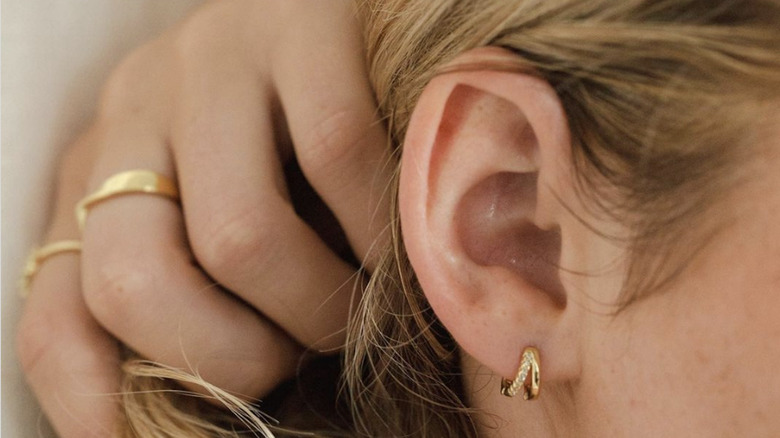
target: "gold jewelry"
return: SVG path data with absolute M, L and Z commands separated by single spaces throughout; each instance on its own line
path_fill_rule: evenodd
M 153 194 L 167 197 L 177 201 L 179 197 L 179 192 L 176 183 L 172 180 L 155 172 L 147 170 L 130 170 L 113 175 L 106 180 L 97 191 L 82 199 L 76 206 L 76 215 L 80 230 L 83 232 L 89 208 L 108 199 L 126 194 L 141 193 Z
M 44 261 L 58 254 L 69 252 L 80 252 L 82 248 L 82 241 L 74 240 L 62 240 L 48 244 L 41 248 L 34 249 L 27 257 L 22 277 L 19 284 L 21 297 L 26 298 L 29 294 L 29 287 L 34 277 L 39 270 Z
M 510 397 L 515 396 L 522 385 L 523 389 L 523 398 L 526 400 L 532 400 L 537 398 L 539 393 L 540 377 L 540 364 L 539 351 L 533 347 L 528 347 L 523 350 L 520 367 L 517 375 L 514 380 L 507 379 L 503 379 L 501 385 L 501 394 Z

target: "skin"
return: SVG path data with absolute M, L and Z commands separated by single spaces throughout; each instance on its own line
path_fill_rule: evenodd
M 771 437 L 780 432 L 780 421 L 776 414 L 780 401 L 780 378 L 775 371 L 780 361 L 780 321 L 777 317 L 780 307 L 780 225 L 776 219 L 780 211 L 780 178 L 775 170 L 780 163 L 780 135 L 768 136 L 766 161 L 753 164 L 754 177 L 723 201 L 721 208 L 739 212 L 734 223 L 715 238 L 684 273 L 669 288 L 627 307 L 615 317 L 601 315 L 586 305 L 580 342 L 583 358 L 581 374 L 575 380 L 561 382 L 544 382 L 540 401 L 507 400 L 498 394 L 499 379 L 470 357 L 464 358 L 464 369 L 473 404 L 484 409 L 482 435 L 487 436 L 516 436 L 531 430 L 531 436 L 688 436 L 692 437 L 735 436 Z M 616 276 L 578 284 L 586 295 L 606 299 L 619 287 L 620 277 Z
M 772 367 L 780 362 L 780 350 L 773 340 L 780 334 L 777 261 L 780 254 L 780 226 L 775 223 L 780 209 L 780 179 L 777 175 L 780 134 L 764 130 L 756 147 L 762 160 L 747 164 L 751 180 L 724 198 L 718 210 L 733 214 L 734 221 L 693 260 L 690 267 L 668 289 L 631 305 L 613 317 L 599 303 L 615 302 L 623 279 L 619 270 L 603 271 L 623 255 L 620 248 L 592 233 L 542 191 L 524 219 L 543 229 L 558 227 L 566 231 L 561 256 L 568 268 L 602 274 L 588 277 L 561 274 L 562 291 L 543 280 L 533 288 L 506 273 L 488 275 L 474 259 L 478 251 L 460 253 L 448 238 L 480 243 L 469 234 L 484 223 L 458 208 L 479 206 L 479 199 L 445 204 L 434 216 L 423 216 L 446 235 L 424 235 L 425 230 L 415 230 L 414 216 L 403 219 L 411 258 L 421 278 L 425 292 L 438 315 L 463 347 L 464 380 L 471 405 L 483 411 L 478 417 L 483 436 L 775 436 L 780 429 L 773 408 L 780 404 L 780 381 Z M 85 426 L 99 436 L 111 426 L 111 403 L 97 407 L 93 399 L 70 406 L 70 411 L 62 410 L 61 396 L 79 392 L 110 393 L 116 377 L 115 344 L 109 333 L 118 332 L 116 318 L 108 318 L 82 298 L 76 257 L 69 255 L 51 261 L 38 275 L 21 332 L 28 377 L 62 435 L 83 436 Z M 556 122 L 556 109 L 539 104 L 550 97 L 543 86 L 528 78 L 488 91 L 522 110 L 546 147 L 541 155 L 529 154 L 519 163 L 499 150 L 494 163 L 520 165 L 516 172 L 536 172 L 559 193 L 571 193 L 571 175 L 552 163 L 566 163 L 566 127 Z M 58 211 L 50 236 L 52 240 L 73 237 L 74 225 L 65 219 L 73 203 L 121 166 L 97 165 L 93 178 L 84 181 L 81 165 L 90 168 L 105 130 L 89 130 L 65 167 Z M 542 355 L 542 396 L 538 402 L 505 399 L 498 394 L 498 378 L 513 375 L 521 347 L 538 344 Z M 452 89 L 442 89 L 436 81 L 426 96 L 442 97 L 419 107 L 411 128 L 405 161 L 421 157 L 413 151 L 426 147 Z M 108 223 L 109 207 L 117 217 L 125 217 L 138 207 L 172 218 L 169 229 L 179 229 L 181 218 L 162 200 L 138 200 L 146 204 L 103 206 L 90 219 Z M 458 270 L 474 282 L 463 288 L 448 286 L 464 283 L 414 248 L 414 242 L 439 243 L 450 249 L 450 260 L 465 260 Z M 443 161 L 440 184 L 464 189 L 459 200 L 480 181 L 469 165 L 483 163 L 476 157 L 463 156 L 456 173 Z M 476 109 L 488 117 L 475 117 L 471 140 L 484 139 L 478 129 L 488 127 L 501 115 L 490 113 L 496 101 L 481 95 Z M 52 303 L 72 309 L 41 331 L 43 315 L 55 315 Z M 459 79 L 477 88 L 502 78 L 477 76 Z M 402 190 L 402 216 L 420 202 Z M 424 163 L 412 161 L 404 169 L 413 169 L 426 180 L 432 181 Z M 72 333 L 65 347 L 52 345 L 53 333 Z M 587 217 L 599 229 L 619 230 L 620 225 Z M 574 198 L 564 199 L 583 217 L 589 211 Z M 191 209 L 208 223 L 206 211 L 223 211 L 213 206 Z M 63 368 L 63 356 L 83 350 Z M 434 195 L 427 203 L 438 209 L 443 200 Z M 428 188 L 414 179 L 401 185 Z M 125 75 L 126 79 L 143 74 L 142 67 Z M 97 257 L 85 258 L 84 267 L 95 265 Z M 270 339 L 284 340 L 284 334 L 270 332 Z M 242 281 L 223 274 L 225 284 Z M 74 422 L 75 418 L 91 418 L 94 423 Z M 350 171 L 336 167 L 328 175 Z M 507 303 L 519 303 L 519 307 L 495 307 Z M 273 385 L 279 376 L 273 376 L 264 384 Z M 453 217 L 459 218 L 460 226 L 452 228 Z M 252 295 L 236 287 L 239 296 Z M 560 306 L 560 294 L 564 294 L 566 305 Z M 189 253 L 177 253 L 181 262 Z M 541 138 L 541 133 L 551 133 L 552 138 Z M 766 118 L 776 120 L 776 110 Z M 116 258 L 124 264 L 128 255 Z
M 149 169 L 179 180 L 181 206 L 161 197 L 141 195 L 121 196 L 91 207 L 83 235 L 83 254 L 61 254 L 46 261 L 34 279 L 17 332 L 17 350 L 25 376 L 58 434 L 63 437 L 108 436 L 115 427 L 120 373 L 119 343 L 126 344 L 143 357 L 185 370 L 196 370 L 206 381 L 245 397 L 261 397 L 295 373 L 305 349 L 326 354 L 341 349 L 353 292 L 361 286 L 361 274 L 340 256 L 351 249 L 356 259 L 373 266 L 371 246 L 380 241 L 389 202 L 383 195 L 393 164 L 385 154 L 385 130 L 375 119 L 375 103 L 365 73 L 364 56 L 356 12 L 348 1 L 266 2 L 230 0 L 209 2 L 160 37 L 135 50 L 116 68 L 104 88 L 95 120 L 67 151 L 60 167 L 56 205 L 44 243 L 81 237 L 72 211 L 78 200 L 97 189 L 108 176 L 130 169 Z M 305 190 L 285 179 L 284 169 L 293 159 L 333 214 L 321 215 L 323 210 L 295 211 L 292 204 Z M 317 219 L 312 228 L 298 213 Z
M 775 370 L 780 362 L 780 263 L 780 172 L 780 137 L 777 104 L 763 106 L 756 114 L 752 160 L 739 164 L 744 180 L 714 202 L 712 211 L 696 227 L 727 223 L 669 286 L 633 303 L 614 315 L 624 279 L 625 249 L 592 231 L 578 217 L 597 230 L 620 233 L 623 226 L 589 214 L 588 200 L 577 196 L 572 183 L 568 126 L 554 91 L 536 77 L 490 71 L 468 71 L 443 75 L 432 80 L 421 97 L 408 129 L 402 166 L 400 200 L 404 237 L 409 257 L 432 308 L 462 348 L 465 387 L 470 405 L 482 411 L 477 416 L 481 436 L 657 437 L 776 436 L 780 431 L 780 377 Z M 525 270 L 516 268 L 517 258 L 543 256 L 551 244 L 523 244 L 522 251 L 513 253 L 512 233 L 520 226 L 540 235 L 549 230 L 560 230 L 559 265 L 568 268 L 545 273 L 559 282 L 533 280 Z M 516 375 L 521 350 L 530 344 L 540 349 L 542 385 L 539 401 L 509 399 L 499 394 L 500 378 Z M 455 61 L 480 64 L 513 55 L 494 49 L 476 49 Z M 514 184 L 485 183 L 498 174 L 514 179 Z M 533 175 L 539 185 L 520 190 L 529 180 L 522 175 Z M 535 132 L 535 136 L 512 135 L 527 127 Z

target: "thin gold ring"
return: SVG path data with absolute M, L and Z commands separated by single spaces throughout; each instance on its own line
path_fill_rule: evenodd
M 35 249 L 31 251 L 26 260 L 22 277 L 19 284 L 21 297 L 26 298 L 29 294 L 29 289 L 33 279 L 40 269 L 42 264 L 48 259 L 56 255 L 69 252 L 80 252 L 82 249 L 82 242 L 77 240 L 60 240 Z
M 99 203 L 111 198 L 127 194 L 142 193 L 158 195 L 178 201 L 179 193 L 176 183 L 168 177 L 149 170 L 138 169 L 121 172 L 110 177 L 104 182 L 98 190 L 79 201 L 75 210 L 79 228 L 83 233 L 89 209 Z

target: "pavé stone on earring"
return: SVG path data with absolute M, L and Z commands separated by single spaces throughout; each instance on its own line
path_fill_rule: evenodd
M 523 350 L 521 357 L 521 363 L 517 375 L 514 379 L 503 379 L 501 386 L 501 394 L 510 397 L 514 397 L 522 386 L 523 392 L 523 398 L 526 400 L 532 400 L 537 398 L 539 394 L 540 376 L 540 362 L 539 351 L 533 347 L 528 347 Z

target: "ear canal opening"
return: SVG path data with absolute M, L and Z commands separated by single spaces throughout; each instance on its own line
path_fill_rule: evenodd
M 457 232 L 464 251 L 473 262 L 483 266 L 496 266 L 510 270 L 529 284 L 542 291 L 561 307 L 566 306 L 566 297 L 560 277 L 561 234 L 559 229 L 542 229 L 534 223 L 538 173 L 524 173 L 502 172 L 490 176 L 474 186 L 462 199 L 458 208 L 457 223 Z

